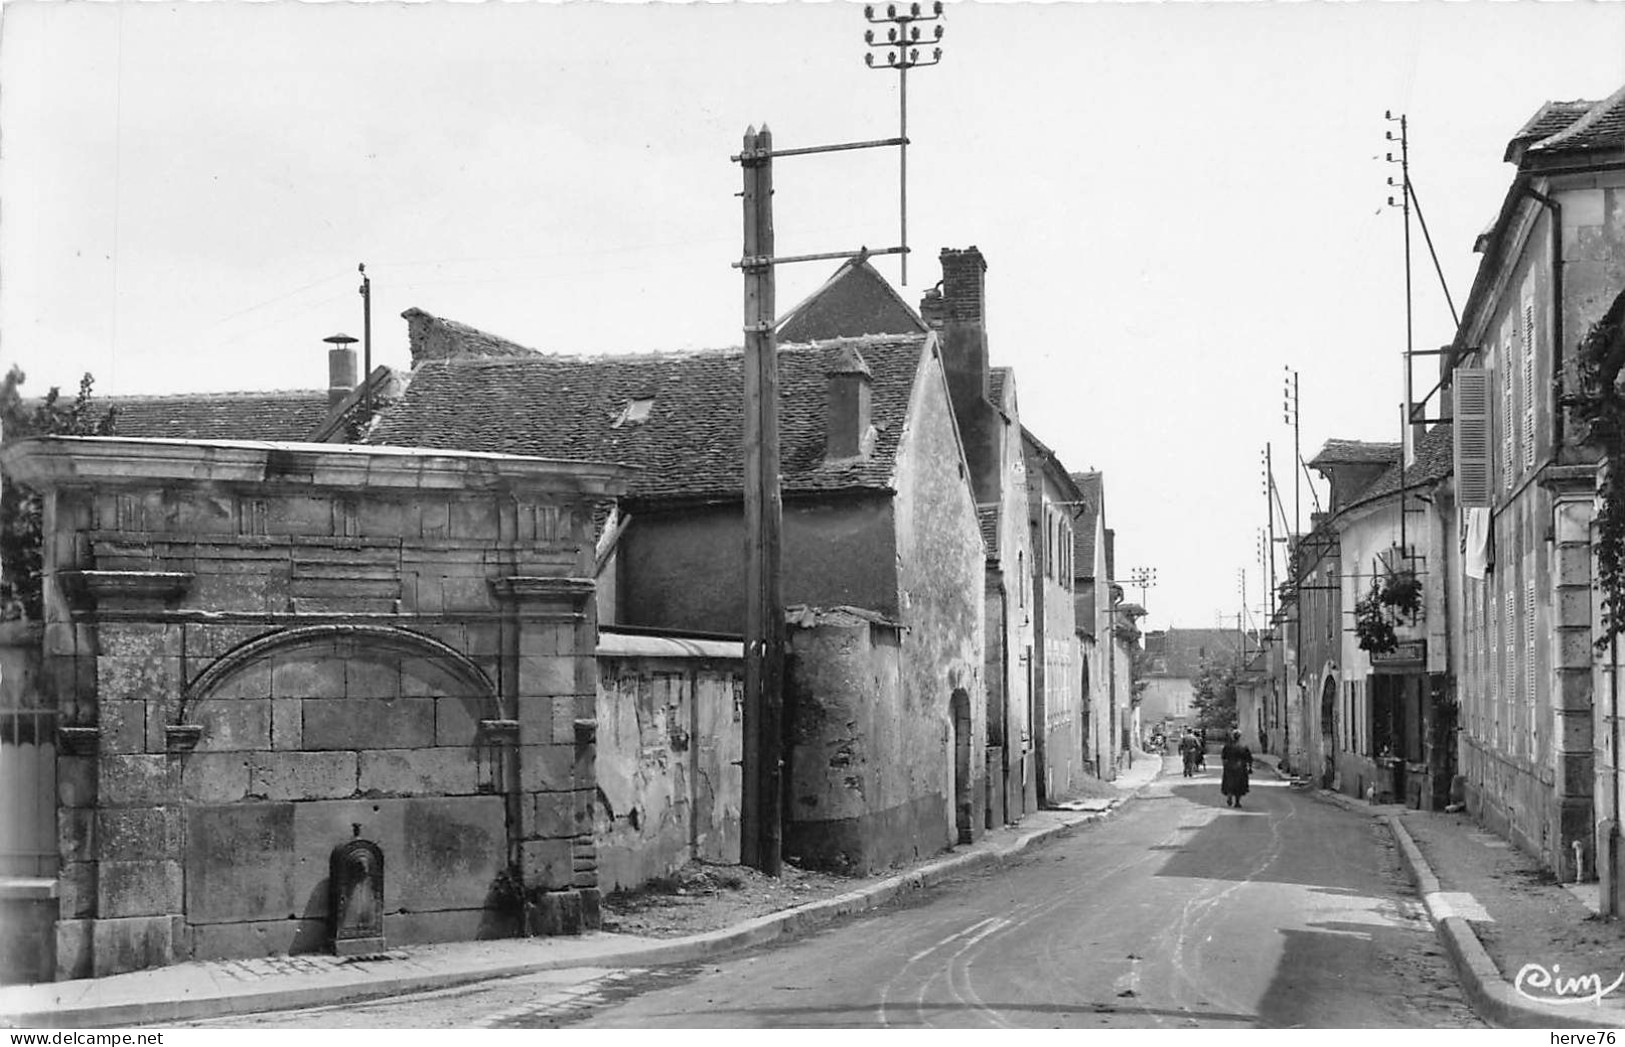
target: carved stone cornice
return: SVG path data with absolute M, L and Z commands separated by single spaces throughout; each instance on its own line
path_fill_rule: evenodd
M 506 745 L 518 745 L 520 732 L 520 722 L 512 719 L 480 719 L 478 723 L 480 739 L 487 744 Z
M 170 753 L 185 753 L 190 752 L 198 745 L 204 728 L 198 724 L 170 724 L 165 726 L 166 751 Z
M 57 577 L 70 601 L 77 610 L 93 610 L 104 604 L 122 605 L 159 603 L 172 604 L 185 594 L 195 576 L 191 573 L 163 571 L 118 571 L 75 570 L 58 572 Z
M 578 606 L 583 604 L 596 592 L 596 584 L 592 579 L 573 577 L 520 576 L 516 575 L 488 579 L 493 593 L 498 599 L 518 603 L 531 603 L 540 602 Z
M 1567 465 L 1550 465 L 1543 469 L 1538 479 L 1539 485 L 1552 491 L 1555 495 L 1589 499 L 1595 495 L 1599 466 L 1592 464 L 1571 464 Z

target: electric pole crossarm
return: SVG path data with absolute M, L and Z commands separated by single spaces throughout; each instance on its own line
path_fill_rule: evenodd
M 768 151 L 744 152 L 731 157 L 732 162 L 747 163 L 758 162 L 762 160 L 782 157 L 807 155 L 874 148 L 906 146 L 910 142 L 907 138 L 898 137 L 886 139 Z
M 765 257 L 747 257 L 731 264 L 731 268 L 750 270 L 760 269 L 783 264 L 851 258 L 860 254 L 871 256 L 908 253 L 909 249 L 905 247 L 891 247 L 880 249 L 861 248 L 856 250 L 787 256 Z

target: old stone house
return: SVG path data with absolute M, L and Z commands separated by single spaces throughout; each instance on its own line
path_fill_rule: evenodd
M 986 555 L 984 580 L 987 777 L 993 787 L 985 813 L 988 827 L 1015 821 L 1038 806 L 1038 788 L 1034 694 L 1038 672 L 1035 650 L 1034 553 L 1028 519 L 1028 497 L 1015 376 L 1011 369 L 991 366 L 986 318 L 986 262 L 977 247 L 941 250 L 942 281 L 922 298 L 920 314 L 940 338 L 955 420 L 969 467 Z
M 1297 673 L 1293 679 L 1298 697 L 1282 765 L 1294 774 L 1307 776 L 1330 789 L 1336 778 L 1336 740 L 1340 724 L 1344 629 L 1341 544 L 1330 513 L 1318 512 L 1311 515 L 1311 531 L 1292 544 L 1289 620 L 1283 636 L 1283 669 L 1288 650 Z
M 1335 457 L 1360 459 L 1359 449 L 1323 452 L 1311 464 L 1332 480 L 1332 513 L 1327 524 L 1335 529 L 1338 546 L 1341 650 L 1335 667 L 1307 665 L 1304 697 L 1296 716 L 1298 770 L 1324 777 L 1325 757 L 1317 748 L 1331 737 L 1334 787 L 1348 794 L 1427 809 L 1441 809 L 1447 802 L 1455 770 L 1456 682 L 1452 661 L 1452 582 L 1461 568 L 1452 479 L 1452 426 L 1445 422 L 1427 431 L 1403 459 L 1391 463 L 1363 489 L 1352 488 L 1376 466 L 1371 460 L 1337 463 Z M 1387 446 L 1364 447 L 1372 459 L 1386 453 Z
M 982 664 L 982 552 L 966 460 L 955 427 L 939 336 L 918 332 L 780 346 L 784 599 L 790 606 L 787 706 L 792 721 L 785 854 L 806 864 L 862 871 L 942 850 L 980 828 L 986 795 L 980 763 L 966 757 L 985 746 Z M 628 629 L 738 638 L 743 616 L 742 355 L 738 350 L 590 357 L 537 353 L 414 309 L 407 314 L 415 363 L 410 383 L 368 436 L 374 443 L 609 460 L 638 467 L 626 493 L 600 525 L 596 564 L 603 621 Z M 459 355 L 464 342 L 512 350 L 483 359 Z
M 1038 803 L 1043 804 L 1070 797 L 1086 773 L 1084 766 L 1083 727 L 1084 669 L 1076 616 L 1074 555 L 1077 543 L 1073 528 L 1086 499 L 1054 452 L 1024 427 L 1022 439 L 1027 485 L 1027 518 L 1032 554 L 1034 648 L 1037 653 L 1032 693 Z
M 1476 245 L 1482 258 L 1447 359 L 1458 437 L 1456 475 L 1463 526 L 1481 567 L 1460 583 L 1458 673 L 1462 684 L 1460 754 L 1468 808 L 1476 818 L 1538 858 L 1563 880 L 1603 877 L 1605 905 L 1618 912 L 1621 875 L 1618 716 L 1610 672 L 1595 665 L 1591 553 L 1596 451 L 1583 445 L 1566 397 L 1577 392 L 1577 345 L 1625 287 L 1625 224 L 1618 202 L 1625 185 L 1625 93 L 1624 89 L 1601 101 L 1548 102 L 1509 141 L 1503 158 L 1516 168 L 1502 207 Z
M 596 926 L 598 881 L 590 813 L 595 791 L 593 507 L 620 493 L 621 467 L 487 454 L 291 443 L 59 437 L 20 441 L 0 452 L 5 473 L 45 494 L 45 608 L 36 691 L 54 721 L 56 835 L 49 918 L 7 910 L 27 920 L 34 955 L 46 963 L 24 977 L 97 976 L 172 962 L 343 948 L 514 934 L 524 920 L 543 933 Z
M 1194 683 L 1205 666 L 1236 666 L 1241 656 L 1241 634 L 1235 629 L 1170 628 L 1163 630 L 1150 630 L 1145 633 L 1143 649 L 1144 685 L 1141 694 L 1141 717 L 1147 728 L 1170 718 L 1194 725 L 1195 711 L 1191 704 Z
M 1079 642 L 1082 683 L 1080 733 L 1085 773 L 1109 781 L 1117 775 L 1113 740 L 1116 722 L 1111 650 L 1111 622 L 1112 588 L 1106 558 L 1104 484 L 1101 472 L 1092 470 L 1070 474 L 1081 501 L 1073 520 L 1074 549 L 1072 553 L 1074 620 Z

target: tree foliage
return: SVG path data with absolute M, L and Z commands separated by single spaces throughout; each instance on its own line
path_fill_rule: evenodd
M 0 621 L 22 617 L 39 621 L 43 616 L 42 598 L 43 502 L 39 493 L 24 485 L 0 476 Z M 82 376 L 76 397 L 64 405 L 59 389 L 53 386 L 40 400 L 26 402 L 20 390 L 27 377 L 15 364 L 0 383 L 0 439 L 7 443 L 27 437 L 49 435 L 111 435 L 116 421 L 113 409 L 101 413 L 92 402 L 93 377 L 88 373 Z
M 1625 367 L 1625 292 L 1620 293 L 1603 317 L 1590 329 L 1578 347 L 1576 365 L 1578 389 L 1565 403 L 1573 407 L 1581 440 L 1602 451 L 1606 463 L 1595 517 L 1597 584 L 1602 593 L 1602 621 L 1595 644 L 1604 649 L 1615 636 L 1625 633 L 1625 398 L 1620 389 L 1621 370 Z
M 1214 731 L 1227 732 L 1237 726 L 1236 668 L 1230 664 L 1203 659 L 1192 683 L 1192 706 L 1195 711 L 1198 726 Z

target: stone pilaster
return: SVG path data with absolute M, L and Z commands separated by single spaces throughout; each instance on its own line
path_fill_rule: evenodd
M 1589 467 L 1562 467 L 1552 470 L 1546 481 L 1553 494 L 1553 539 L 1550 612 L 1553 660 L 1548 689 L 1551 720 L 1550 750 L 1552 754 L 1557 832 L 1550 857 L 1554 871 L 1565 881 L 1576 878 L 1575 843 L 1579 843 L 1582 853 L 1580 874 L 1591 861 L 1595 756 L 1593 749 L 1593 649 L 1591 528 L 1596 473 Z
M 513 703 L 517 725 L 517 822 L 510 845 L 517 853 L 528 895 L 532 898 L 532 931 L 545 934 L 577 933 L 599 927 L 599 898 L 592 809 L 596 794 L 596 660 L 595 585 L 589 578 L 508 576 L 491 580 L 491 588 L 507 612 L 504 688 Z

